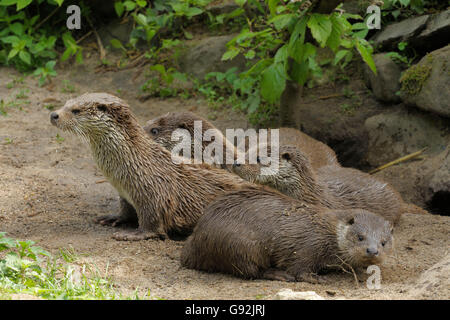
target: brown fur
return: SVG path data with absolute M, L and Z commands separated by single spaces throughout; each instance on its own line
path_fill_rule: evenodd
M 388 221 L 372 213 L 362 210 L 328 210 L 321 207 L 309 205 L 283 195 L 271 189 L 255 186 L 228 193 L 217 198 L 206 207 L 204 215 L 200 219 L 192 234 L 186 242 L 181 254 L 181 262 L 184 267 L 206 271 L 229 273 L 246 278 L 262 278 L 292 281 L 308 280 L 310 274 L 332 266 L 344 266 L 361 267 L 380 263 L 392 247 L 392 228 Z
M 191 232 L 206 205 L 223 192 L 236 189 L 246 184 L 242 179 L 225 171 L 205 165 L 191 165 L 175 164 L 172 160 L 170 152 L 148 137 L 131 112 L 128 105 L 121 99 L 105 93 L 89 93 L 66 102 L 65 106 L 51 115 L 51 122 L 59 128 L 76 134 L 87 141 L 98 166 L 109 181 L 117 190 L 121 198 L 121 212 L 119 216 L 109 216 L 98 219 L 99 223 L 110 223 L 114 225 L 124 222 L 137 220 L 139 225 L 138 232 L 133 235 L 117 236 L 118 239 L 140 240 L 152 237 L 164 237 L 171 233 L 187 234 Z
M 213 124 L 205 119 L 190 112 L 171 112 L 151 120 L 144 126 L 144 130 L 156 141 L 171 151 L 178 141 L 172 141 L 172 132 L 177 129 L 185 129 L 189 131 L 192 137 L 194 137 L 194 120 L 202 121 L 202 135 L 209 129 L 217 130 L 217 134 L 221 134 L 224 147 L 223 152 L 224 156 L 228 145 L 229 150 L 233 150 L 233 158 L 236 159 L 237 151 L 233 143 L 228 140 Z M 294 145 L 304 152 L 309 157 L 314 169 L 331 164 L 339 165 L 334 151 L 322 142 L 318 141 L 298 130 L 293 128 L 279 128 L 279 144 L 284 145 L 289 144 Z M 202 152 L 210 142 L 205 141 L 199 141 L 202 145 Z M 194 152 L 194 140 L 192 140 L 192 148 L 191 155 L 193 158 Z M 270 141 L 270 129 L 267 140 Z
M 314 171 L 309 160 L 304 153 L 293 146 L 281 146 L 279 152 L 279 171 L 272 175 L 261 175 L 262 163 L 246 164 L 233 166 L 233 171 L 248 181 L 270 186 L 289 196 L 307 203 L 321 205 L 331 209 L 345 209 L 358 208 L 367 210 L 380 215 L 393 223 L 397 223 L 402 213 L 411 211 L 412 205 L 406 204 L 402 199 L 399 193 L 390 185 L 368 174 L 355 169 L 332 165 L 324 166 Z M 270 147 L 267 152 L 270 154 Z

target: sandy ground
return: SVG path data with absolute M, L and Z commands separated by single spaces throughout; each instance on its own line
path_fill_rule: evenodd
M 51 86 L 39 88 L 35 79 L 27 77 L 24 82 L 9 89 L 5 86 L 20 74 L 10 68 L 0 68 L 0 97 L 5 102 L 16 101 L 21 105 L 6 107 L 7 116 L 0 115 L 0 230 L 15 238 L 35 240 L 42 247 L 56 254 L 59 248 L 73 248 L 83 262 L 91 263 L 103 272 L 107 269 L 118 289 L 127 292 L 139 288 L 140 292 L 150 292 L 151 297 L 169 299 L 271 299 L 280 289 L 289 288 L 295 291 L 315 291 L 327 299 L 404 299 L 416 297 L 411 295 L 411 290 L 422 273 L 449 254 L 450 217 L 435 215 L 404 215 L 395 233 L 395 253 L 387 259 L 381 270 L 381 290 L 369 290 L 364 283 L 368 276 L 362 271 L 358 273 L 360 281 L 356 284 L 352 274 L 338 272 L 330 273 L 326 284 L 291 283 L 260 280 L 248 281 L 221 274 L 210 274 L 182 268 L 179 263 L 179 255 L 184 242 L 169 240 L 163 241 L 119 242 L 110 238 L 117 229 L 94 224 L 93 220 L 96 216 L 118 212 L 118 195 L 108 183 L 102 183 L 103 178 L 92 159 L 88 147 L 82 144 L 78 138 L 58 130 L 49 123 L 49 110 L 43 107 L 52 103 L 58 109 L 69 98 L 90 91 L 105 91 L 118 95 L 128 101 L 142 124 L 148 119 L 169 111 L 191 110 L 212 119 L 219 128 L 248 127 L 244 116 L 230 111 L 213 111 L 201 100 L 161 99 L 150 99 L 144 102 L 137 100 L 139 81 L 132 81 L 135 70 L 103 73 L 94 73 L 94 64 L 87 64 L 68 71 L 58 70 L 59 74 Z M 435 294 L 433 298 L 450 299 L 448 288 Z M 67 85 L 64 80 L 74 87 L 75 92 L 62 92 Z M 27 97 L 21 99 L 15 97 L 23 91 Z M 448 273 L 443 276 L 448 279 Z

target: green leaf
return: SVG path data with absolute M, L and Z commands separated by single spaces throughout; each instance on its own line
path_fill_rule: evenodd
M 377 73 L 376 66 L 371 54 L 371 51 L 364 44 L 368 42 L 363 40 L 358 40 L 356 43 L 356 45 L 357 49 L 361 56 L 363 60 L 376 75 Z
M 308 27 L 309 27 L 314 38 L 319 43 L 321 47 L 324 47 L 331 33 L 332 29 L 332 23 L 328 16 L 321 14 L 313 13 L 310 17 L 307 23 Z
M 333 15 L 332 15 L 330 19 L 330 20 L 332 24 L 332 30 L 330 35 L 327 41 L 327 46 L 331 48 L 334 52 L 336 52 L 340 45 L 340 43 L 341 37 L 344 31 L 344 28 L 339 20 Z
M 309 74 L 309 68 L 308 64 L 304 62 L 300 63 L 293 61 L 290 72 L 291 79 L 293 80 L 302 86 L 305 84 L 308 78 Z
M 274 61 L 275 63 L 279 63 L 279 62 L 284 64 L 287 62 L 288 56 L 288 47 L 286 43 L 285 45 L 284 45 L 278 49 L 274 57 Z
M 278 102 L 285 88 L 286 84 L 287 74 L 286 76 L 284 65 L 281 63 L 273 63 L 262 73 L 261 84 L 261 96 L 270 103 Z
M 117 0 L 114 4 L 114 6 L 116 13 L 119 16 L 117 17 L 121 17 L 125 9 L 125 8 L 122 2 L 118 1 Z
M 29 53 L 25 51 L 20 51 L 19 54 L 19 58 L 23 61 L 29 65 L 31 65 L 31 57 Z
M 339 62 L 341 60 L 351 51 L 347 50 L 343 49 L 345 50 L 341 50 L 336 53 L 333 63 L 335 65 L 337 65 Z
M 193 37 L 192 33 L 189 32 L 185 30 L 183 32 L 186 39 L 190 40 L 194 38 Z
M 131 11 L 135 9 L 136 7 L 136 3 L 132 1 L 127 0 L 129 1 L 124 1 L 123 4 L 125 7 L 127 11 Z
M 289 41 L 289 50 L 291 57 L 292 55 L 291 53 L 298 44 L 303 44 L 304 42 L 306 31 L 306 22 L 307 22 L 305 18 L 301 18 L 296 24 L 293 31 L 292 32 Z
M 267 3 L 268 1 L 268 6 L 270 11 L 270 15 L 272 16 L 276 16 L 276 9 L 278 4 L 280 0 L 268 0 Z
M 124 49 L 123 45 L 122 44 L 119 40 L 115 39 L 111 39 L 110 42 L 113 47 L 117 49 Z
M 15 49 L 13 49 L 9 52 L 8 57 L 8 59 L 11 59 L 19 53 L 19 50 Z
M 17 36 L 7 36 L 9 37 L 5 37 L 1 39 L 2 41 L 2 42 L 6 43 L 15 44 L 21 41 L 20 40 Z
M 293 22 L 295 17 L 297 17 L 293 14 L 285 14 L 281 15 L 278 15 L 268 21 L 269 25 L 271 23 L 273 23 L 276 30 L 279 31 L 286 27 L 292 20 Z
M 297 63 L 301 63 L 305 61 L 310 57 L 315 55 L 316 53 L 316 47 L 310 43 L 308 42 L 305 44 L 298 42 L 294 48 L 293 48 L 289 54 Z
M 248 1 L 246 0 L 235 0 L 235 3 L 241 7 Z
M 17 0 L 17 5 L 16 10 L 18 11 L 24 8 L 29 5 L 32 1 L 33 0 Z
M 255 52 L 255 51 L 251 49 L 252 50 L 250 50 L 244 55 L 246 59 L 252 59 L 254 58 L 256 53 Z
M 23 34 L 24 32 L 24 28 L 22 24 L 18 22 L 16 22 L 9 26 L 9 29 L 15 34 L 19 36 Z
M 232 59 L 240 53 L 240 50 L 237 48 L 233 47 L 229 49 L 223 54 L 223 55 L 221 59 L 223 61 L 230 60 Z
M 54 0 L 58 5 L 60 7 L 64 1 L 65 0 Z

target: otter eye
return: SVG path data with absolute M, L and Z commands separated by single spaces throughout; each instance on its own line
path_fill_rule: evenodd
M 78 109 L 72 109 L 71 113 L 72 112 L 75 116 L 76 115 L 80 113 L 80 110 Z
M 382 241 L 381 243 L 383 247 L 385 246 L 386 242 L 387 241 Z
M 151 132 L 153 135 L 156 135 L 160 132 L 159 131 L 157 128 L 153 128 L 152 127 Z
M 359 241 L 363 241 L 364 239 L 365 238 L 361 235 L 358 235 L 358 239 Z
M 97 108 L 99 111 L 105 112 L 107 108 L 105 105 L 98 105 Z

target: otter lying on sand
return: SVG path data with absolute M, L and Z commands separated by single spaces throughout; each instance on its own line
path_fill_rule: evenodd
M 368 174 L 355 169 L 332 165 L 322 167 L 314 171 L 308 157 L 295 146 L 280 146 L 279 153 L 279 164 L 278 171 L 271 174 L 263 174 L 262 170 L 265 165 L 261 163 L 240 165 L 236 163 L 233 167 L 234 172 L 248 181 L 270 186 L 285 194 L 308 203 L 321 205 L 331 209 L 364 209 L 380 215 L 393 223 L 397 223 L 402 213 L 408 212 L 413 213 L 427 213 L 424 210 L 414 205 L 405 203 L 398 192 L 390 185 Z M 270 154 L 271 150 L 269 146 L 266 153 Z
M 197 141 L 202 147 L 202 153 L 210 142 L 201 139 L 207 130 L 214 130 L 218 136 L 220 135 L 223 142 L 223 154 L 225 158 L 227 147 L 233 158 L 236 159 L 237 151 L 233 143 L 226 138 L 213 124 L 205 119 L 190 112 L 170 112 L 148 121 L 144 127 L 144 129 L 154 140 L 171 151 L 179 141 L 172 141 L 172 133 L 178 129 L 186 129 L 190 133 L 191 137 L 195 137 L 195 130 L 194 121 L 202 121 L 202 132 L 198 132 L 197 136 L 202 141 Z M 292 128 L 279 128 L 279 144 L 283 145 L 287 144 L 294 145 L 304 152 L 309 158 L 314 169 L 327 165 L 335 165 L 339 166 L 336 156 L 333 150 L 325 144 L 316 140 L 300 131 Z M 192 146 L 191 157 L 194 157 L 194 139 L 192 139 Z M 270 143 L 270 131 L 269 129 L 268 140 Z M 230 166 L 221 166 L 231 169 L 231 163 Z M 226 162 L 224 157 L 223 163 Z
M 93 156 L 98 166 L 120 195 L 121 210 L 120 214 L 101 217 L 96 221 L 102 224 L 110 224 L 114 226 L 124 222 L 137 221 L 139 226 L 137 231 L 130 233 L 115 234 L 117 240 L 140 240 L 152 238 L 164 238 L 170 233 L 190 234 L 205 206 L 221 193 L 239 188 L 247 183 L 236 175 L 205 165 L 189 165 L 177 164 L 172 161 L 171 153 L 148 137 L 124 101 L 108 93 L 89 93 L 67 101 L 63 108 L 51 113 L 51 123 L 64 131 L 75 133 L 90 145 Z
M 309 281 L 314 280 L 311 275 L 329 267 L 347 266 L 364 267 L 375 264 L 379 265 L 392 246 L 392 227 L 388 221 L 368 211 L 356 209 L 346 210 L 330 210 L 322 207 L 309 205 L 288 197 L 268 188 L 255 186 L 227 193 L 217 198 L 206 207 L 204 215 L 200 218 L 193 232 L 186 242 L 181 254 L 181 263 L 184 267 L 206 271 L 228 273 L 245 278 L 261 278 L 288 281 Z

